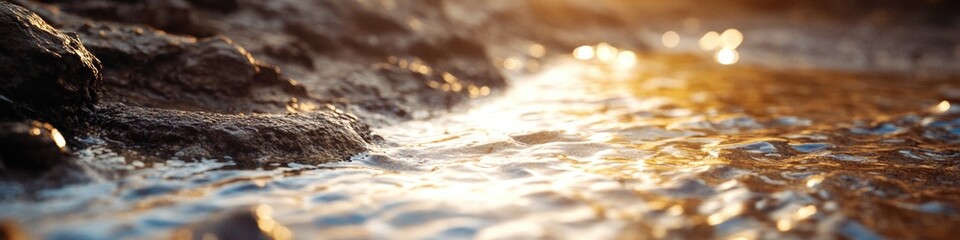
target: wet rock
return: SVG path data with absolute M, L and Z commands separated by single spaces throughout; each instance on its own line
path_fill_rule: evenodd
M 281 240 L 290 239 L 294 236 L 289 229 L 275 221 L 272 217 L 272 208 L 265 205 L 250 207 L 233 210 L 214 215 L 196 224 L 176 230 L 172 238 L 176 240 L 197 239 L 267 239 Z
M 82 112 L 90 109 L 98 100 L 98 91 L 101 80 L 101 63 L 81 43 L 76 34 L 66 34 L 48 25 L 37 15 L 21 7 L 5 2 L 0 2 L 0 41 L 0 109 L 5 115 L 0 116 L 0 120 L 23 120 L 33 118 L 68 127 L 79 125 Z
M 35 122 L 10 122 L 0 123 L 0 175 L 23 174 L 36 174 L 46 172 L 57 166 L 69 163 L 70 159 L 64 138 L 59 131 L 49 124 L 33 121 Z
M 84 15 L 83 11 L 75 10 L 71 13 L 62 12 L 59 8 L 72 9 L 80 5 L 115 5 L 134 4 L 108 1 L 66 2 L 53 6 L 30 1 L 16 1 L 35 11 L 56 26 L 64 30 L 76 32 L 87 48 L 103 62 L 104 90 L 104 101 L 123 102 L 131 105 L 224 113 L 284 112 L 288 102 L 295 98 L 305 102 L 312 99 L 303 87 L 281 74 L 279 68 L 254 59 L 252 55 L 228 38 L 221 36 L 202 38 L 167 33 L 148 26 L 94 21 L 74 14 Z
M 77 1 L 63 0 L 48 0 L 44 2 L 57 3 L 62 10 L 88 18 L 96 20 L 148 25 L 169 32 L 200 37 L 207 37 L 215 34 L 215 30 L 205 24 L 193 9 L 193 5 L 185 0 L 148 0 L 126 1 L 94 0 Z M 193 1 L 197 2 L 205 2 L 204 6 L 209 6 L 215 1 Z
M 408 2 L 385 8 L 365 2 L 341 1 L 314 2 L 292 1 L 240 2 L 230 14 L 223 15 L 221 10 L 212 11 L 207 8 L 195 8 L 194 12 L 207 20 L 221 34 L 235 41 L 258 59 L 281 66 L 286 74 L 302 82 L 311 96 L 352 110 L 365 119 L 371 119 L 371 115 L 380 114 L 403 118 L 410 116 L 406 113 L 423 110 L 448 108 L 470 96 L 465 87 L 458 91 L 444 91 L 438 87 L 430 87 L 428 80 L 442 81 L 443 72 L 449 72 L 478 86 L 487 86 L 494 89 L 505 85 L 505 81 L 487 56 L 485 45 L 477 40 L 469 30 L 455 27 L 443 13 L 439 3 Z M 383 72 L 377 66 L 392 58 L 409 62 L 417 60 L 433 71 L 428 74 L 410 70 Z M 96 35 L 81 32 L 81 37 Z
M 150 27 L 103 22 L 94 22 L 66 13 L 59 12 L 53 7 L 31 2 L 21 3 L 35 9 L 58 26 L 76 32 L 94 54 L 104 61 L 104 101 L 97 108 L 90 133 L 117 141 L 114 146 L 131 147 L 120 151 L 131 150 L 168 157 L 193 158 L 219 158 L 228 156 L 244 166 L 258 166 L 265 163 L 305 162 L 314 163 L 344 159 L 353 154 L 366 150 L 367 140 L 371 139 L 368 129 L 354 118 L 338 111 L 326 111 L 304 114 L 278 115 L 229 115 L 248 113 L 281 113 L 291 111 L 314 111 L 318 105 L 302 86 L 283 76 L 278 68 L 255 60 L 252 55 L 226 37 L 220 36 L 199 39 L 192 37 L 165 33 Z
M 255 167 L 270 163 L 286 163 L 295 162 L 307 164 L 316 164 L 325 162 L 343 160 L 353 155 L 367 150 L 367 143 L 376 138 L 369 133 L 369 129 L 354 117 L 336 110 L 321 111 L 308 113 L 234 115 L 136 107 L 119 104 L 107 104 L 98 108 L 98 118 L 93 124 L 101 129 L 100 135 L 107 139 L 124 143 L 131 148 L 150 153 L 159 154 L 161 158 L 176 157 L 183 159 L 221 157 L 234 159 L 241 167 Z
M 415 112 L 446 109 L 476 95 L 468 91 L 470 85 L 495 90 L 507 84 L 487 54 L 486 46 L 471 29 L 458 26 L 445 11 L 447 1 L 417 1 L 382 5 L 370 2 L 338 1 L 315 2 L 289 1 L 180 0 L 176 1 L 63 1 L 45 0 L 49 5 L 27 0 L 16 0 L 21 4 L 30 8 L 61 29 L 76 31 L 91 51 L 104 62 L 107 101 L 117 101 L 140 106 L 233 113 L 246 112 L 283 112 L 286 102 L 293 100 L 335 104 L 356 114 L 368 122 L 379 123 L 381 119 L 407 119 Z M 377 67 L 390 59 L 419 62 L 430 70 L 426 73 L 402 66 L 396 71 L 385 71 Z M 200 85 L 208 82 L 189 82 L 181 79 L 195 79 L 196 75 L 211 79 L 257 82 L 257 86 L 243 89 L 246 85 L 221 87 L 233 81 L 217 81 L 222 86 Z M 444 73 L 453 74 L 463 81 L 460 88 L 441 89 Z M 204 63 L 221 63 L 193 54 L 199 51 L 218 52 L 217 58 L 231 58 L 224 66 Z M 281 81 L 272 82 L 250 77 L 249 71 L 256 72 L 266 68 L 267 76 L 277 75 Z M 208 34 L 196 34 L 172 26 L 198 26 L 213 31 Z M 219 42 L 225 42 L 240 51 L 210 51 L 223 48 Z M 284 74 L 272 67 L 264 67 L 266 62 L 281 66 Z M 164 16 L 183 20 L 155 20 L 151 16 Z M 289 83 L 284 75 L 299 81 L 303 87 Z M 183 64 L 198 59 L 203 67 Z M 201 39 L 192 37 L 215 35 L 226 36 Z M 244 58 L 258 60 L 242 63 Z M 245 68 L 241 71 L 224 71 L 238 68 Z
M 135 27 L 99 25 L 80 29 L 81 36 L 88 40 L 93 52 L 104 59 L 106 100 L 121 102 L 141 106 L 189 110 L 200 110 L 223 113 L 285 112 L 285 103 L 292 98 L 310 99 L 303 87 L 282 76 L 279 69 L 259 62 L 243 49 L 225 37 L 216 37 L 201 39 L 177 36 Z

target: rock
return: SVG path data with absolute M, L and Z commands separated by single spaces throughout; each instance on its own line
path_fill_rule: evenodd
M 59 131 L 49 124 L 34 121 L 32 122 L 8 122 L 0 123 L 0 175 L 6 175 L 23 173 L 34 175 L 47 172 L 53 168 L 70 162 L 70 156 L 66 147 L 66 141 Z
M 0 108 L 0 112 L 11 113 L 0 116 L 0 120 L 13 120 L 38 119 L 71 129 L 80 123 L 83 112 L 90 109 L 98 100 L 101 77 L 100 73 L 101 65 L 98 59 L 85 48 L 75 34 L 67 34 L 53 28 L 37 15 L 21 7 L 5 2 L 0 2 L 0 41 Z
M 121 147 L 122 152 L 132 150 L 163 158 L 220 158 L 228 156 L 243 166 L 255 167 L 268 163 L 304 162 L 313 163 L 341 160 L 365 150 L 371 137 L 366 126 L 353 117 L 338 111 L 326 110 L 300 114 L 241 114 L 314 111 L 319 104 L 308 95 L 305 89 L 281 74 L 279 68 L 267 65 L 256 60 L 245 50 L 226 37 L 220 36 L 198 39 L 193 37 L 170 34 L 149 27 L 102 22 L 92 22 L 76 16 L 59 12 L 55 8 L 33 2 L 22 2 L 35 9 L 58 26 L 75 31 L 94 54 L 103 59 L 104 71 L 103 98 L 95 109 L 88 134 L 114 140 L 107 143 L 114 147 Z
M 167 158 L 176 156 L 182 159 L 221 157 L 229 156 L 242 167 L 256 167 L 271 163 L 286 163 L 295 162 L 307 164 L 315 164 L 346 159 L 353 155 L 367 150 L 367 144 L 376 138 L 369 133 L 369 129 L 354 117 L 336 110 L 319 111 L 308 113 L 235 115 L 138 107 L 119 104 L 106 104 L 98 107 L 97 120 L 92 124 L 100 129 L 99 135 L 106 139 L 126 143 L 127 147 Z
M 258 206 L 243 208 L 214 215 L 198 223 L 174 231 L 172 239 L 176 240 L 199 239 L 266 239 L 281 240 L 292 239 L 293 235 L 289 229 L 275 221 L 272 217 L 272 210 L 269 206 L 263 205 Z
M 90 1 L 46 0 L 50 5 L 27 0 L 15 1 L 32 9 L 62 29 L 76 31 L 87 46 L 104 63 L 107 98 L 131 105 L 224 113 L 283 112 L 287 102 L 293 101 L 335 104 L 356 114 L 366 121 L 376 124 L 382 119 L 408 119 L 411 113 L 446 109 L 472 97 L 469 86 L 484 87 L 495 90 L 505 86 L 506 82 L 487 54 L 486 46 L 472 29 L 464 28 L 451 20 L 445 10 L 448 1 L 419 1 L 381 6 L 370 2 L 340 1 L 311 2 L 293 1 L 180 0 L 167 2 L 150 0 L 132 1 L 94 0 Z M 262 81 L 246 95 L 225 95 L 240 89 L 223 89 L 218 86 L 200 86 L 176 80 L 191 78 L 197 74 L 212 77 L 221 75 L 245 81 L 250 77 L 233 77 L 266 65 L 264 61 L 282 66 L 285 74 L 277 74 L 282 81 L 275 83 Z M 212 44 L 223 39 L 234 48 L 242 50 L 218 57 L 250 56 L 257 59 L 244 71 L 211 73 L 217 69 L 237 69 L 240 65 L 218 66 L 198 71 L 182 71 L 185 61 L 199 60 L 192 49 L 205 51 L 222 44 Z M 213 31 L 208 34 L 194 34 L 175 28 L 163 21 L 143 20 L 153 16 L 174 17 L 176 11 L 185 23 L 174 26 L 202 26 Z M 451 74 L 460 80 L 458 88 L 441 89 L 444 74 Z M 415 61 L 430 70 L 425 72 L 396 64 Z M 224 36 L 201 39 L 171 33 L 205 36 L 217 34 Z M 388 62 L 399 68 L 385 72 L 380 66 Z M 285 75 L 297 79 L 301 84 L 289 84 Z M 268 67 L 267 75 L 272 75 L 274 67 Z M 175 11 L 185 4 L 194 6 Z M 111 20 L 115 22 L 93 21 L 89 19 Z M 144 7 L 153 4 L 168 7 Z
M 303 100 L 311 99 L 304 88 L 281 74 L 279 69 L 256 61 L 250 54 L 229 39 L 221 36 L 201 39 L 167 34 L 146 28 L 108 24 L 89 24 L 76 29 L 82 38 L 86 39 L 91 51 L 104 61 L 104 101 L 119 102 L 139 106 L 224 113 L 277 113 L 286 111 L 286 103 L 295 98 Z
M 44 2 L 57 2 L 61 9 L 84 17 L 96 20 L 148 25 L 168 32 L 199 37 L 208 37 L 215 35 L 215 30 L 205 24 L 202 18 L 198 16 L 191 3 L 185 0 L 152 0 L 120 1 L 102 0 L 66 1 L 47 0 Z M 199 3 L 203 2 L 205 6 L 211 6 L 213 1 L 194 1 Z

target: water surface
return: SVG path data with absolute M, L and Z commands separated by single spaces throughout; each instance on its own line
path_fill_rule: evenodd
M 447 115 L 375 129 L 388 142 L 348 161 L 312 166 L 294 164 L 255 170 L 236 170 L 230 162 L 214 159 L 141 162 L 96 148 L 77 153 L 93 169 L 116 168 L 122 172 L 93 182 L 46 190 L 29 197 L 6 199 L 0 206 L 0 218 L 16 219 L 31 235 L 49 238 L 170 238 L 179 230 L 223 212 L 255 206 L 260 218 L 276 222 L 296 238 L 493 239 L 553 238 L 562 239 L 670 238 L 771 239 L 818 238 L 947 238 L 957 234 L 960 223 L 960 150 L 960 109 L 951 102 L 960 99 L 960 82 L 936 78 L 856 72 L 776 69 L 735 65 L 726 67 L 698 56 L 645 54 L 629 67 L 560 58 L 540 63 L 542 72 L 513 74 L 512 87 Z

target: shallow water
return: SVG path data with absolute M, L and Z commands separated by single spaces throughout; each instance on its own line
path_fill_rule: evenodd
M 643 55 L 635 67 L 621 68 L 601 63 L 560 59 L 542 63 L 543 71 L 532 74 L 513 73 L 513 87 L 458 112 L 432 119 L 407 122 L 374 130 L 389 142 L 349 161 L 315 166 L 293 165 L 261 170 L 236 170 L 227 162 L 212 160 L 146 163 L 124 158 L 103 149 L 89 149 L 77 153 L 91 169 L 118 168 L 124 173 L 87 183 L 42 191 L 30 199 L 7 199 L 0 206 L 0 218 L 14 219 L 32 235 L 53 239 L 170 238 L 175 230 L 200 222 L 217 213 L 256 205 L 297 238 L 496 239 L 549 238 L 570 239 L 661 238 L 706 237 L 728 239 L 854 238 L 861 239 L 918 237 L 944 238 L 956 235 L 960 224 L 960 150 L 960 109 L 943 100 L 960 100 L 960 82 L 892 75 L 806 70 L 776 70 L 745 66 L 723 66 L 690 55 Z M 16 187 L 6 187 L 7 195 L 17 195 Z

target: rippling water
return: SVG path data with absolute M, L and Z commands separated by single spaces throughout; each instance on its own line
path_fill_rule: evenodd
M 515 75 L 512 88 L 464 110 L 433 119 L 407 122 L 375 130 L 390 143 L 347 161 L 316 166 L 292 165 L 263 170 L 235 170 L 230 163 L 213 160 L 146 163 L 128 159 L 98 148 L 78 153 L 87 165 L 121 169 L 123 174 L 84 184 L 42 191 L 31 199 L 6 199 L 0 207 L 0 218 L 16 219 L 31 235 L 52 238 L 170 238 L 178 230 L 219 223 L 209 217 L 233 210 L 254 207 L 259 228 L 292 232 L 294 238 L 499 239 L 546 238 L 573 239 L 654 238 L 786 239 L 797 238 L 947 238 L 958 234 L 960 202 L 960 109 L 948 101 L 960 99 L 960 82 L 897 75 L 804 70 L 778 70 L 741 66 L 721 66 L 694 56 L 641 56 L 636 68 L 626 70 L 600 64 L 563 59 L 545 63 L 542 73 Z

